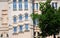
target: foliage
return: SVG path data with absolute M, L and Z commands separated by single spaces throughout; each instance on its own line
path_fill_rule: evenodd
M 54 36 L 59 33 L 60 29 L 60 7 L 57 9 L 56 9 L 50 5 L 51 0 L 47 0 L 47 1 L 43 3 L 41 1 L 40 5 L 40 9 L 42 13 L 43 14 L 31 14 L 31 16 L 33 20 L 37 18 L 38 18 L 39 22 L 39 28 L 40 28 L 42 32 L 41 35 L 43 36 L 54 35 Z

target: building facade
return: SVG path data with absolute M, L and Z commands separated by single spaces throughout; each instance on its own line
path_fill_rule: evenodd
M 47 0 L 34 0 L 34 6 L 33 8 L 33 4 L 32 0 L 0 0 L 0 38 L 40 38 L 40 35 L 39 35 L 41 32 L 39 28 L 38 27 L 37 22 L 38 24 L 37 19 L 34 24 L 35 26 L 33 28 L 33 22 L 31 16 L 32 12 L 33 14 L 33 10 L 34 8 L 34 13 L 38 13 L 41 14 L 41 11 L 39 9 L 39 3 L 41 2 L 45 2 Z M 60 0 L 53 0 L 51 4 L 53 5 L 51 6 L 55 6 L 53 7 L 58 8 L 60 6 L 59 3 L 60 5 Z M 52 38 L 51 36 L 50 38 Z

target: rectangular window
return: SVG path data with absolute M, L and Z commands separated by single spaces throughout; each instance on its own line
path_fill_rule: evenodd
M 57 8 L 57 3 L 56 2 L 52 2 L 52 7 Z
M 25 24 L 25 29 L 28 30 L 28 24 Z
M 54 7 L 54 3 L 52 3 L 52 7 Z
M 36 3 L 36 10 L 38 10 L 38 3 Z
M 28 0 L 24 0 L 24 6 L 25 10 L 28 10 Z
M 55 8 L 57 8 L 57 3 L 55 3 Z
M 28 10 L 28 2 L 26 2 L 24 3 L 25 9 L 26 10 Z
M 35 8 L 35 4 L 32 4 L 32 9 L 34 9 Z
M 23 26 L 21 24 L 20 26 L 20 31 L 24 30 L 23 29 Z
M 19 0 L 19 10 L 22 10 L 22 0 Z
M 19 10 L 22 10 L 22 2 L 20 2 L 19 5 Z
M 34 32 L 34 36 L 36 36 L 36 32 Z
M 13 10 L 16 11 L 17 9 L 17 7 L 16 0 L 13 0 Z
M 14 33 L 17 32 L 17 27 L 14 27 Z

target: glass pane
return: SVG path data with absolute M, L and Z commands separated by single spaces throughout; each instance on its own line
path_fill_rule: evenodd
M 19 2 L 22 2 L 22 0 L 19 0 Z
M 36 10 L 38 10 L 38 3 L 36 3 Z
M 25 19 L 28 19 L 28 14 L 25 14 Z
M 55 8 L 57 8 L 57 3 L 55 3 Z
M 16 0 L 13 0 L 13 2 L 16 2 Z
M 14 27 L 14 32 L 16 32 L 17 31 L 17 27 Z
M 19 18 L 19 20 L 22 20 L 22 15 L 20 15 Z
M 34 37 L 36 34 L 36 32 L 34 32 Z
M 25 27 L 27 31 L 28 29 L 28 24 L 25 24 Z
M 20 25 L 20 31 L 22 31 L 22 25 Z
M 52 7 L 54 7 L 54 3 L 52 3 Z
M 14 19 L 14 23 L 16 23 L 16 17 L 14 17 L 13 21 Z
M 25 10 L 29 9 L 28 8 L 28 2 L 25 2 L 24 5 L 25 6 Z
M 19 5 L 19 10 L 22 10 L 22 2 L 20 2 Z

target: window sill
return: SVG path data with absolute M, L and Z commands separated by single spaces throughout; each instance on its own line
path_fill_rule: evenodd
M 28 21 L 28 19 L 25 19 L 25 21 Z
M 25 32 L 29 32 L 29 30 L 25 30 Z
M 22 9 L 19 9 L 19 11 L 22 11 Z
M 27 11 L 29 9 L 23 9 Z
M 22 20 L 18 22 L 24 22 Z
M 19 33 L 14 32 L 13 35 L 17 35 Z
M 19 33 L 25 33 L 23 31 L 19 31 Z
M 13 11 L 17 11 L 17 9 L 13 9 Z

